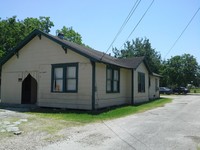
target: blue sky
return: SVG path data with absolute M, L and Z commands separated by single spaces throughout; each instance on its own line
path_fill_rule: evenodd
M 106 51 L 134 4 L 136 0 L 95 0 L 59 0 L 55 1 L 45 0 L 21 0 L 17 1 L 13 0 L 7 0 L 5 1 L 1 0 L 1 4 L 0 15 L 1 19 L 6 19 L 7 17 L 11 17 L 15 15 L 21 20 L 30 17 L 49 16 L 54 23 L 55 26 L 51 29 L 51 34 L 55 35 L 57 29 L 61 29 L 64 25 L 68 27 L 73 27 L 73 29 L 81 34 L 83 42 L 91 47 L 100 51 Z M 200 65 L 200 10 L 173 49 L 169 52 L 171 47 L 188 23 L 194 14 L 200 6 L 200 0 L 155 0 L 152 6 L 129 39 L 129 41 L 138 37 L 143 38 L 145 37 L 149 39 L 152 45 L 161 55 L 164 60 L 172 57 L 170 56 L 180 55 L 188 53 L 194 56 Z M 123 44 L 151 2 L 151 0 L 142 0 L 137 9 L 113 45 L 115 47 L 120 48 Z M 112 53 L 111 48 L 107 53 Z

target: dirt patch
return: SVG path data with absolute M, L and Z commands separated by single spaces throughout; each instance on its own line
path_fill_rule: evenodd
M 92 133 L 94 134 L 90 134 L 87 136 L 78 141 L 77 142 L 90 146 L 94 146 L 102 144 L 103 142 L 109 138 L 111 138 L 100 133 Z
M 69 127 L 80 125 L 74 123 L 65 121 L 52 119 L 48 118 L 39 118 L 33 115 L 30 115 L 26 113 L 18 112 L 12 110 L 0 109 L 0 119 L 1 117 L 0 124 L 0 149 L 5 149 L 9 150 L 13 149 L 18 150 L 26 150 L 24 149 L 34 150 L 40 147 L 62 140 L 68 139 L 71 132 Z M 14 134 L 18 131 L 19 134 Z
M 185 136 L 188 138 L 192 139 L 197 145 L 197 149 L 200 150 L 200 137 L 198 136 Z

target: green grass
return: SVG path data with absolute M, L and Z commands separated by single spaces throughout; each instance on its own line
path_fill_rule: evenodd
M 200 150 L 200 144 L 197 145 L 197 150 Z
M 172 100 L 173 99 L 165 98 L 161 98 L 161 99 L 149 102 L 141 105 L 135 106 L 125 106 L 102 111 L 101 112 L 97 112 L 94 114 L 90 113 L 92 112 L 82 111 L 74 111 L 58 109 L 54 109 L 40 108 L 28 113 L 36 115 L 38 117 L 50 118 L 55 119 L 63 120 L 72 122 L 85 123 L 89 123 L 104 120 L 113 119 L 123 117 L 129 115 L 138 113 L 142 112 L 155 108 L 164 106 L 166 103 L 170 103 Z
M 190 93 L 196 93 L 200 93 L 200 88 L 192 88 L 194 89 L 190 89 Z M 196 91 L 197 92 L 195 92 L 195 91 Z

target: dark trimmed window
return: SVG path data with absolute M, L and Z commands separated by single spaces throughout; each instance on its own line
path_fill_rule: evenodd
M 138 72 L 138 92 L 145 93 L 145 74 L 144 73 Z
M 66 64 L 53 64 L 52 67 L 52 92 L 77 92 L 78 90 L 78 63 L 68 63 Z
M 107 67 L 106 76 L 106 92 L 109 93 L 118 93 L 120 89 L 119 86 L 120 88 L 120 72 L 119 68 L 111 67 Z

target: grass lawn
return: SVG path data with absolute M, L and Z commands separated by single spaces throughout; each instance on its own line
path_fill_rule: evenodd
M 200 142 L 197 146 L 197 150 L 200 150 Z
M 31 112 L 27 112 L 30 114 L 36 115 L 37 117 L 48 118 L 63 120 L 75 122 L 84 123 L 88 123 L 111 119 L 123 117 L 129 115 L 138 113 L 142 112 L 155 108 L 159 107 L 163 107 L 166 103 L 170 103 L 172 100 L 173 99 L 165 98 L 160 98 L 160 99 L 143 104 L 136 106 L 126 106 L 109 109 L 100 112 L 99 110 L 96 114 L 86 111 L 66 110 L 61 109 L 41 108 L 36 109 Z
M 200 88 L 193 88 L 195 89 L 190 89 L 190 93 L 196 93 L 200 93 Z M 195 92 L 195 91 L 196 91 L 197 92 Z

